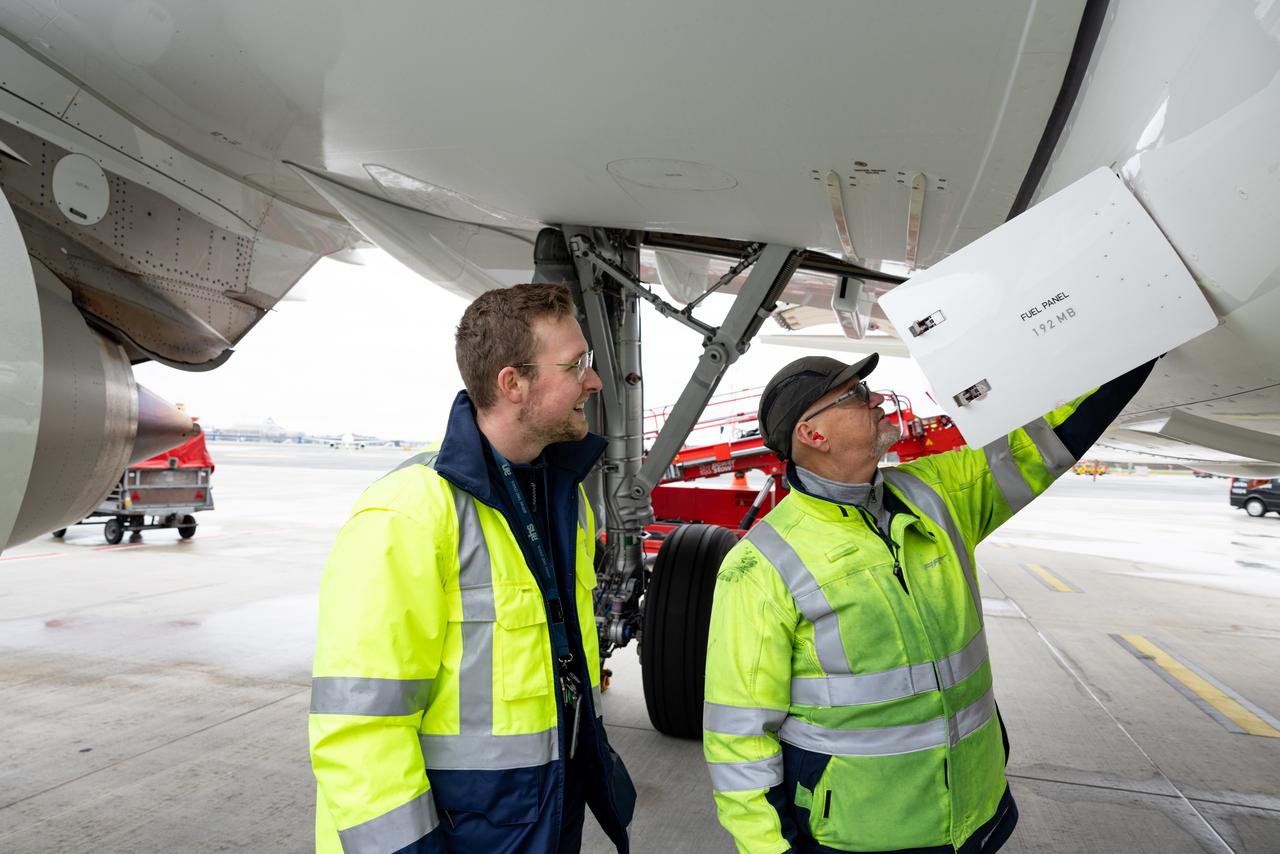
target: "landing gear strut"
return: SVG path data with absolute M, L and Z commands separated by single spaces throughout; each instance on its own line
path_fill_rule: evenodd
M 696 319 L 692 312 L 701 297 L 682 310 L 670 305 L 640 280 L 640 248 L 644 235 L 638 232 L 569 226 L 540 232 L 535 250 L 535 280 L 567 282 L 574 294 L 604 387 L 591 417 L 593 430 L 609 439 L 595 490 L 597 506 L 604 505 L 606 552 L 598 570 L 596 613 L 602 658 L 640 636 L 647 707 L 656 730 L 672 735 L 695 737 L 700 732 L 701 684 L 711 600 L 710 589 L 719 560 L 733 543 L 726 528 L 685 535 L 715 545 L 693 550 L 704 557 L 696 567 L 684 548 L 663 564 L 649 592 L 642 547 L 645 525 L 654 520 L 649 495 L 675 457 L 726 371 L 748 348 L 752 337 L 770 314 L 804 254 L 792 248 L 748 243 L 734 268 L 710 289 L 719 289 L 744 269 L 751 269 L 724 321 L 717 328 Z M 703 353 L 689 381 L 648 453 L 643 446 L 643 382 L 639 302 L 643 298 L 662 314 L 703 334 Z M 682 650 L 678 665 L 670 651 Z

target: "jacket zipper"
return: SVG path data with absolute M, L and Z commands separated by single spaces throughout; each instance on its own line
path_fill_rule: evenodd
M 886 546 L 893 560 L 894 565 L 893 574 L 905 593 L 911 595 L 900 563 L 898 552 L 891 538 L 882 533 L 869 513 L 862 507 L 858 507 L 859 515 L 873 532 Z

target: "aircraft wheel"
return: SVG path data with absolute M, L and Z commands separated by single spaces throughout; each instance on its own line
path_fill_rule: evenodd
M 123 525 L 121 521 L 118 517 L 112 517 L 105 522 L 103 532 L 104 538 L 108 544 L 114 545 L 120 543 L 122 539 L 124 531 Z
M 645 601 L 641 656 L 644 694 L 649 718 L 655 729 L 667 735 L 683 738 L 701 738 L 706 649 L 715 579 L 722 559 L 739 540 L 733 532 L 723 527 L 692 523 L 676 529 L 665 540 L 655 562 Z
M 55 538 L 62 538 L 65 536 L 67 529 L 63 527 L 62 529 L 58 529 L 52 532 L 52 536 Z
M 195 516 L 188 514 L 181 517 L 181 523 L 178 528 L 178 533 L 182 539 L 189 539 L 194 536 L 197 528 Z
M 1254 517 L 1260 517 L 1264 516 L 1266 511 L 1265 505 L 1260 499 L 1252 498 L 1245 503 L 1245 509 L 1249 516 Z

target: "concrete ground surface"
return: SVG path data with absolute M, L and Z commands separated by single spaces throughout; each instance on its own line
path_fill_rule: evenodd
M 181 542 L 175 531 L 147 531 L 141 544 L 106 547 L 99 527 L 72 527 L 63 542 L 44 537 L 0 555 L 0 852 L 305 851 L 312 848 L 313 784 L 307 757 L 306 716 L 319 573 L 334 536 L 361 487 L 406 457 L 404 450 L 214 444 L 216 510 L 202 515 L 195 539 Z M 998 702 L 1013 741 L 1009 774 L 1023 817 L 1005 852 L 1280 852 L 1280 553 L 1280 517 L 1252 519 L 1227 505 L 1227 481 L 1175 475 L 1080 477 L 1069 475 L 978 549 Z M 648 724 L 633 648 L 610 661 L 616 681 L 605 697 L 605 722 L 637 785 L 639 800 L 631 838 L 637 852 L 730 852 L 734 847 L 716 822 L 700 744 L 658 736 Z M 584 851 L 613 850 L 588 818 Z

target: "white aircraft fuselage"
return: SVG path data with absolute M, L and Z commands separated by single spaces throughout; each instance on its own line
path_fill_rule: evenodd
M 1119 173 L 1190 270 L 1221 321 L 1216 329 L 1166 355 L 1106 441 L 1161 457 L 1242 473 L 1280 467 L 1280 198 L 1280 6 L 1248 2 L 1022 2 L 737 3 L 564 4 L 554 10 L 527 4 L 278 2 L 83 0 L 47 6 L 0 5 L 0 153 L 0 183 L 15 219 L 4 249 L 30 255 L 35 279 L 61 284 L 105 351 L 98 375 L 146 358 L 194 371 L 214 368 L 317 259 L 372 241 L 447 290 L 467 294 L 530 278 L 534 237 L 544 225 L 574 225 L 813 249 L 866 271 L 869 295 L 956 252 L 1027 207 L 1103 165 Z M 52 439 L 41 439 L 41 398 L 81 368 L 47 369 L 48 326 L 29 276 L 0 281 L 10 312 L 0 367 L 23 366 L 0 382 L 6 480 L 0 480 L 0 547 L 24 513 L 23 531 L 59 526 L 83 499 L 62 498 L 63 511 L 31 509 Z M 686 302 L 729 264 L 657 244 L 643 259 L 643 274 Z M 793 328 L 831 319 L 837 277 L 802 270 L 782 294 L 781 320 Z M 882 313 L 872 306 L 869 330 L 845 329 L 854 348 L 901 347 Z M 76 431 L 132 433 L 128 392 Z

